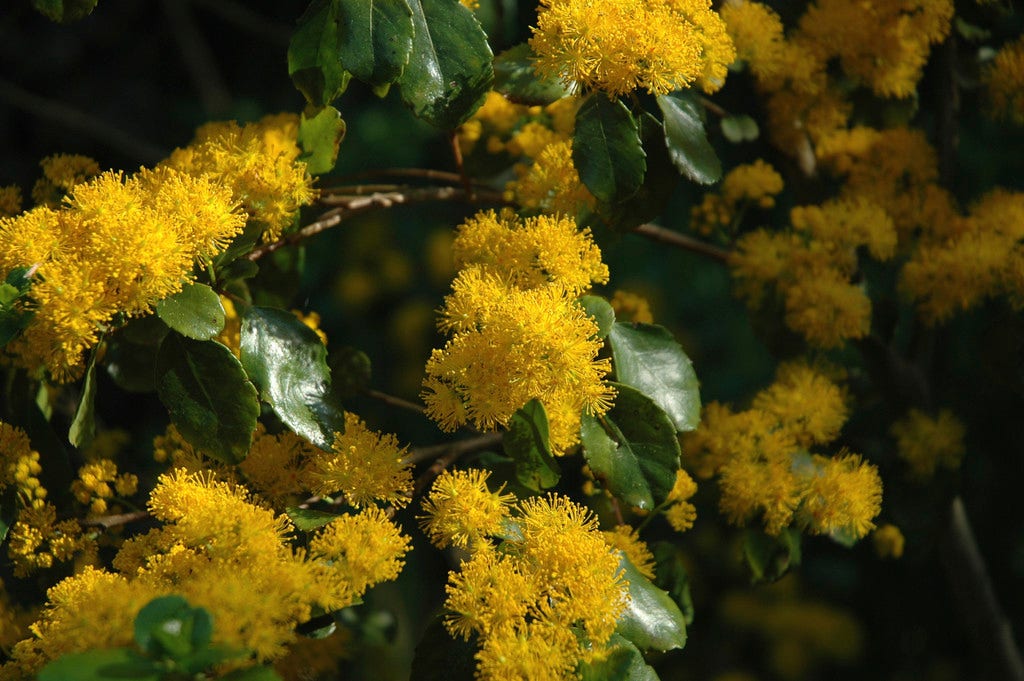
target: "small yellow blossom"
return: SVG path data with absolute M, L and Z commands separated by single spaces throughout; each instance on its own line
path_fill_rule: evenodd
M 20 187 L 16 185 L 9 185 L 7 186 L 0 186 L 0 217 L 11 217 L 21 212 L 22 208 L 22 196 Z
M 892 524 L 887 523 L 878 527 L 872 534 L 872 538 L 876 554 L 881 558 L 892 558 L 896 559 L 901 558 L 904 552 L 905 542 L 905 538 L 899 528 Z
M 650 304 L 647 299 L 635 293 L 622 290 L 616 290 L 611 300 L 609 301 L 615 313 L 617 320 L 638 323 L 653 323 L 654 319 Z
M 376 507 L 369 507 L 357 514 L 345 515 L 334 520 L 319 531 L 310 542 L 310 553 L 313 558 L 330 562 L 330 572 L 335 573 L 358 599 L 368 587 L 380 582 L 392 580 L 401 572 L 410 541 L 387 517 L 382 510 Z
M 475 548 L 488 537 L 501 533 L 503 523 L 508 517 L 509 508 L 514 497 L 510 494 L 502 494 L 502 489 L 492 492 L 485 486 L 489 473 L 479 469 L 444 471 L 434 482 L 423 504 L 425 515 L 420 518 L 421 526 L 432 542 L 441 549 L 451 545 L 461 548 Z
M 815 472 L 810 476 L 802 510 L 802 514 L 812 532 L 826 534 L 837 532 L 847 533 L 856 538 L 862 538 L 875 527 L 873 520 L 881 510 L 882 483 L 876 467 L 861 460 L 859 456 L 850 453 L 831 458 L 814 455 Z
M 815 444 L 825 444 L 835 439 L 847 419 L 848 411 L 843 390 L 824 375 L 805 363 L 788 363 L 780 366 L 773 384 L 755 396 L 752 407 L 774 415 L 790 434 L 798 445 L 806 447 Z
M 97 162 L 93 159 L 82 155 L 64 154 L 58 154 L 44 158 L 39 162 L 44 176 L 34 184 L 32 191 L 32 197 L 36 205 L 57 208 L 73 187 L 99 175 L 101 170 Z
M 937 468 L 941 467 L 950 470 L 955 470 L 959 467 L 965 451 L 964 440 L 965 430 L 963 425 L 949 409 L 942 409 L 934 419 L 917 409 L 911 409 L 906 416 L 891 427 L 890 432 L 896 439 L 898 454 L 909 466 L 912 476 L 920 480 L 925 480 L 933 476 Z
M 16 489 L 20 506 L 42 508 L 48 491 L 42 486 L 39 476 L 42 471 L 39 453 L 32 449 L 28 436 L 19 428 L 0 421 L 0 493 L 13 485 Z
M 679 469 L 676 473 L 676 479 L 673 486 L 668 495 L 666 501 L 672 505 L 665 511 L 666 518 L 671 526 L 678 532 L 684 532 L 691 528 L 696 520 L 697 514 L 696 507 L 689 500 L 697 491 L 697 485 L 685 470 Z
M 654 557 L 647 545 L 639 536 L 635 529 L 627 525 L 618 525 L 611 531 L 602 532 L 606 543 L 611 547 L 623 552 L 640 574 L 652 580 L 655 578 L 655 564 Z
M 97 547 L 95 541 L 83 533 L 76 519 L 57 521 L 57 509 L 50 502 L 36 506 L 23 508 L 11 528 L 8 540 L 8 555 L 14 563 L 14 574 L 19 577 L 25 577 L 40 569 L 47 569 L 59 562 L 66 562 L 78 557 L 84 557 L 86 562 L 91 562 L 96 558 Z
M 983 77 L 996 116 L 1003 116 L 1019 124 L 1024 124 L 1024 36 L 1006 44 L 1000 49 L 994 58 L 984 69 Z
M 260 423 L 254 434 L 252 444 L 246 457 L 238 466 L 252 488 L 278 508 L 308 490 L 306 475 L 307 461 L 324 453 L 300 436 L 287 429 L 276 435 L 269 434 Z

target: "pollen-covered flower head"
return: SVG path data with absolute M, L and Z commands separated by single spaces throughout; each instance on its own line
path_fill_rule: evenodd
M 435 480 L 427 497 L 423 503 L 424 516 L 420 518 L 422 528 L 436 546 L 443 548 L 452 545 L 461 548 L 475 548 L 488 537 L 500 534 L 503 523 L 508 517 L 513 495 L 503 494 L 500 488 L 493 492 L 489 490 L 486 483 L 489 473 L 479 468 L 453 471 L 445 471 Z
M 697 83 L 707 92 L 716 91 L 724 83 L 727 67 L 735 59 L 735 51 L 721 19 L 706 0 L 542 0 L 531 45 L 538 58 L 536 69 L 540 74 L 559 78 L 572 88 L 601 90 L 611 95 L 621 95 L 641 88 L 657 95 Z

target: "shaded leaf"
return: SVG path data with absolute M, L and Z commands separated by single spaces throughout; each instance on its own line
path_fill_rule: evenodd
M 213 338 L 223 330 L 225 321 L 225 312 L 217 293 L 205 284 L 192 283 L 184 286 L 181 291 L 158 302 L 156 306 L 156 313 L 167 326 L 183 335 L 196 340 L 208 340 Z
M 305 509 L 297 507 L 287 507 L 286 513 L 296 528 L 302 531 L 308 532 L 324 526 L 336 519 L 340 515 L 312 509 Z
M 295 85 L 303 94 L 309 103 L 318 108 L 328 104 L 344 91 L 350 76 L 342 67 L 339 57 L 338 19 L 335 2 L 331 0 L 313 0 L 298 21 L 298 26 L 293 34 L 287 51 L 288 71 Z
M 413 45 L 414 28 L 411 9 L 405 0 L 336 0 L 336 9 L 340 34 L 339 55 L 343 67 L 357 78 L 373 86 L 385 86 L 396 81 L 402 73 L 408 61 Z
M 611 204 L 625 200 L 637 192 L 643 181 L 646 168 L 646 162 L 637 124 L 629 110 L 620 99 L 610 100 L 603 93 L 594 92 L 583 101 L 577 114 L 572 150 L 573 160 L 581 180 L 598 200 Z
M 653 668 L 646 664 L 642 654 L 633 643 L 618 634 L 613 634 L 610 638 L 607 645 L 608 651 L 604 657 L 588 663 L 581 663 L 579 670 L 582 681 L 658 681 L 659 677 Z
M 729 116 L 722 119 L 720 125 L 724 137 L 731 142 L 736 143 L 740 143 L 746 141 L 753 141 L 757 139 L 759 135 L 759 128 L 755 120 L 751 117 L 747 115 L 741 115 L 737 116 Z
M 503 438 L 504 451 L 515 461 L 515 474 L 518 481 L 530 490 L 539 491 L 555 486 L 560 478 L 560 471 L 553 457 L 550 448 L 548 419 L 543 404 L 535 398 L 513 414 Z
M 90 14 L 97 4 L 98 0 L 32 0 L 33 7 L 45 16 L 53 21 L 65 23 L 81 19 Z
M 588 316 L 594 319 L 598 326 L 598 338 L 603 339 L 607 337 L 615 321 L 615 313 L 609 302 L 603 297 L 592 295 L 584 295 L 577 300 L 583 308 Z
M 445 628 L 440 617 L 435 617 L 428 625 L 414 652 L 410 678 L 420 681 L 474 681 L 476 667 L 474 656 L 478 645 L 472 641 L 468 642 L 451 636 Z
M 654 556 L 656 564 L 655 572 L 656 576 L 654 583 L 660 588 L 666 590 L 680 608 L 684 616 L 685 622 L 688 627 L 692 623 L 694 615 L 694 608 L 690 591 L 689 577 L 683 559 L 683 554 L 677 545 L 668 541 L 660 541 L 655 543 L 650 547 Z
M 801 561 L 801 536 L 799 531 L 792 528 L 786 528 L 776 537 L 754 528 L 748 528 L 744 533 L 743 550 L 744 560 L 749 570 L 752 583 L 775 581 L 785 575 L 790 568 L 798 566 Z
M 413 14 L 414 29 L 413 46 L 408 63 L 399 81 L 402 99 L 411 107 L 416 116 L 439 128 L 451 130 L 470 118 L 482 102 L 493 81 L 492 55 L 486 35 L 472 12 L 457 0 L 408 0 Z
M 691 361 L 669 331 L 660 325 L 620 322 L 613 325 L 609 338 L 613 355 L 613 364 L 617 380 L 638 389 L 650 398 L 667 413 L 678 431 L 691 431 L 697 428 L 700 418 L 701 405 L 698 381 Z
M 514 102 L 526 105 L 547 105 L 570 94 L 563 84 L 556 78 L 542 78 L 536 74 L 533 66 L 536 57 L 528 43 L 521 43 L 497 55 L 494 60 L 495 81 L 493 88 Z
M 617 395 L 613 408 L 606 414 L 598 418 L 586 414 L 582 416 L 581 435 L 585 457 L 593 472 L 615 496 L 631 506 L 649 510 L 664 501 L 675 481 L 676 472 L 679 468 L 680 450 L 674 427 L 668 416 L 649 398 L 630 386 L 616 383 Z
M 304 152 L 298 160 L 305 162 L 308 172 L 313 176 L 331 171 L 335 165 L 340 145 L 345 135 L 346 125 L 338 110 L 331 106 L 325 106 L 310 119 L 304 111 L 300 119 L 298 141 Z
M 324 450 L 331 450 L 337 432 L 344 432 L 344 413 L 339 402 L 332 392 L 330 374 L 326 361 L 326 349 L 316 333 L 287 311 L 271 308 L 252 306 L 243 313 L 241 332 L 241 360 L 246 372 L 259 389 L 261 397 L 292 430 Z
M 95 371 L 96 351 L 92 351 L 86 371 L 81 397 L 69 430 L 69 442 L 74 446 L 80 448 L 88 447 L 95 435 L 95 404 L 96 384 Z
M 625 571 L 624 578 L 628 580 L 630 598 L 626 610 L 618 619 L 616 632 L 643 650 L 653 650 L 663 651 L 684 647 L 686 642 L 686 626 L 683 614 L 668 593 L 657 587 L 641 574 L 637 570 L 624 554 L 620 553 L 620 569 Z
M 134 681 L 159 681 L 164 678 L 164 669 L 152 661 L 127 648 L 92 650 L 88 652 L 66 655 L 48 663 L 41 669 L 37 677 L 39 681 L 109 681 L 130 679 Z
M 139 610 L 134 622 L 134 640 L 142 650 L 155 657 L 169 657 L 177 659 L 207 646 L 212 638 L 213 627 L 212 618 L 206 610 L 200 607 L 192 607 L 184 597 L 176 595 L 169 595 L 153 599 Z
M 684 176 L 700 184 L 711 184 L 718 181 L 722 174 L 721 164 L 713 148 L 707 138 L 699 106 L 692 96 L 679 93 L 658 96 L 657 100 L 663 116 L 666 143 L 670 156 L 676 167 Z
M 611 206 L 605 205 L 600 207 L 600 213 L 614 229 L 624 231 L 654 219 L 663 213 L 679 181 L 679 175 L 666 148 L 662 123 L 645 110 L 638 120 L 640 135 L 646 161 L 646 169 L 642 183 L 636 193 L 624 201 Z
M 249 448 L 260 410 L 256 390 L 249 380 L 239 361 L 229 349 L 215 341 L 197 341 L 172 332 L 164 340 L 157 355 L 156 368 L 156 383 L 159 396 L 180 434 L 198 450 L 225 463 L 234 464 L 243 460 Z
M 281 681 L 282 678 L 272 667 L 260 666 L 235 670 L 221 677 L 224 681 Z
M 353 397 L 361 393 L 369 386 L 372 375 L 372 367 L 370 357 L 362 351 L 352 347 L 347 346 L 331 351 L 329 361 L 334 389 L 342 398 Z

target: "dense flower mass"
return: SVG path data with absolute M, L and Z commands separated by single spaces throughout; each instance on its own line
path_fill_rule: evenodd
M 1005 117 L 1019 124 L 1024 123 L 1024 36 L 1003 46 L 985 69 L 983 76 L 989 92 L 994 114 Z
M 640 88 L 657 95 L 698 83 L 708 93 L 722 87 L 728 66 L 735 58 L 735 51 L 721 19 L 706 0 L 542 0 L 531 45 L 539 58 L 536 67 L 539 73 L 559 78 L 572 88 L 601 90 L 611 95 L 622 95 Z

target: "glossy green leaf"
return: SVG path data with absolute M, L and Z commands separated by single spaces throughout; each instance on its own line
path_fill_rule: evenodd
M 317 334 L 286 310 L 253 306 L 243 312 L 241 332 L 241 360 L 246 372 L 259 389 L 261 397 L 292 430 L 323 449 L 330 450 L 334 442 L 334 432 L 344 432 L 344 411 L 331 390 L 331 379 L 326 359 L 326 349 Z
M 604 657 L 589 663 L 582 663 L 578 669 L 582 681 L 658 681 L 659 677 L 653 668 L 646 664 L 642 654 L 636 646 L 630 641 L 618 634 L 613 634 L 607 644 L 608 652 Z
M 494 68 L 495 76 L 494 89 L 514 102 L 526 105 L 547 105 L 570 94 L 563 84 L 556 78 L 543 78 L 536 74 L 534 67 L 536 57 L 528 43 L 521 43 L 497 55 L 494 60 Z
M 234 278 L 223 271 L 226 267 L 251 251 L 261 238 L 264 228 L 261 222 L 249 221 L 245 226 L 242 233 L 233 238 L 228 247 L 213 259 L 213 264 L 218 273 L 218 279 L 229 279 Z
M 638 119 L 641 142 L 646 156 L 646 169 L 642 184 L 635 194 L 625 201 L 612 205 L 599 206 L 600 215 L 616 230 L 625 231 L 652 220 L 663 213 L 680 181 L 679 175 L 666 148 L 662 123 L 645 110 Z
M 613 356 L 613 365 L 617 380 L 638 389 L 650 398 L 667 413 L 678 431 L 692 431 L 699 425 L 701 406 L 698 381 L 690 360 L 669 331 L 660 325 L 619 322 L 614 325 L 609 335 Z
M 654 650 L 663 651 L 684 647 L 687 638 L 685 619 L 679 608 L 667 592 L 657 587 L 641 574 L 624 555 L 620 553 L 620 568 L 625 571 L 624 577 L 628 581 L 630 600 L 625 611 L 618 619 L 616 632 L 633 643 L 642 650 Z
M 225 463 L 234 464 L 243 460 L 249 448 L 260 410 L 255 387 L 249 380 L 239 361 L 229 349 L 215 341 L 197 341 L 172 332 L 164 340 L 157 355 L 156 368 L 156 384 L 159 396 L 180 434 L 198 450 Z
M 743 555 L 753 583 L 765 582 L 778 580 L 788 572 L 790 568 L 798 566 L 801 561 L 801 534 L 797 529 L 786 528 L 776 537 L 754 528 L 749 528 L 744 532 Z
M 445 628 L 441 617 L 435 617 L 428 625 L 414 652 L 410 678 L 419 681 L 471 681 L 475 679 L 476 664 L 474 658 L 478 645 L 473 641 L 468 642 L 460 638 L 453 638 Z
M 33 311 L 20 308 L 16 302 L 30 290 L 32 281 L 27 275 L 30 269 L 22 267 L 11 270 L 6 277 L 4 282 L 0 284 L 0 349 L 26 328 L 34 315 Z
M 674 427 L 668 416 L 649 398 L 630 386 L 616 383 L 617 395 L 613 408 L 601 418 L 583 414 L 581 426 L 581 436 L 585 457 L 594 474 L 616 497 L 631 506 L 649 510 L 663 502 L 674 484 L 676 472 L 679 468 L 680 450 Z
M 225 321 L 225 312 L 218 294 L 205 284 L 192 283 L 184 286 L 181 291 L 158 302 L 156 306 L 156 312 L 160 319 L 170 328 L 187 337 L 198 340 L 208 340 L 215 337 L 223 330 Z
M 472 12 L 457 0 L 408 0 L 413 13 L 414 30 L 413 48 L 407 65 L 399 81 L 402 98 L 418 117 L 439 128 L 451 130 L 470 118 L 482 102 L 493 81 L 492 53 L 488 44 L 486 35 Z
M 543 404 L 534 398 L 513 414 L 503 438 L 504 451 L 515 461 L 515 474 L 518 481 L 527 488 L 536 492 L 556 486 L 560 478 L 560 471 L 550 449 L 548 418 Z
M 97 5 L 98 0 L 32 0 L 33 7 L 52 21 L 65 23 L 81 19 L 90 14 Z
M 157 658 L 166 657 L 177 659 L 208 646 L 213 634 L 212 616 L 202 607 L 192 607 L 185 598 L 177 595 L 170 595 L 153 599 L 139 610 L 134 622 L 134 640 L 141 649 L 150 655 Z
M 615 321 L 615 313 L 609 302 L 605 298 L 594 295 L 584 295 L 577 300 L 584 309 L 589 317 L 593 318 L 598 326 L 598 337 L 603 340 L 607 337 Z
M 339 54 L 343 67 L 359 79 L 373 86 L 383 86 L 395 82 L 403 72 L 413 47 L 414 28 L 411 9 L 405 0 L 335 0 L 340 35 Z
M 707 137 L 699 105 L 691 95 L 679 93 L 658 96 L 657 100 L 663 116 L 666 143 L 670 156 L 678 170 L 686 177 L 700 184 L 711 184 L 718 181 L 722 174 L 721 164 Z
M 683 560 L 683 553 L 675 543 L 668 541 L 659 541 L 650 546 L 656 564 L 655 571 L 656 577 L 654 581 L 655 585 L 669 593 L 682 612 L 687 626 L 692 624 L 695 612 L 690 591 L 690 582 L 688 573 Z
M 339 517 L 338 514 L 330 513 L 312 509 L 305 509 L 297 507 L 287 507 L 286 513 L 296 528 L 302 531 L 307 532 L 323 527 Z
M 335 99 L 345 88 L 350 77 L 349 73 L 342 67 L 339 57 L 339 34 L 335 0 L 313 0 L 298 21 L 298 25 L 292 36 L 287 54 L 288 72 L 297 88 L 301 91 L 309 103 L 318 108 L 325 106 Z
M 755 120 L 751 117 L 747 115 L 741 115 L 739 116 L 729 116 L 722 119 L 720 125 L 724 137 L 732 143 L 738 143 L 757 140 L 759 133 L 759 128 Z
M 594 92 L 583 101 L 577 114 L 572 153 L 574 162 L 581 180 L 598 200 L 611 204 L 625 200 L 637 192 L 643 181 L 646 168 L 646 159 L 639 135 L 638 125 L 629 110 L 620 99 L 610 100 L 604 93 Z
M 96 352 L 92 351 L 86 370 L 81 397 L 69 430 L 69 442 L 74 446 L 80 448 L 88 447 L 95 435 L 95 406 L 96 384 L 95 370 Z
M 298 141 L 304 151 L 300 160 L 306 163 L 308 172 L 312 175 L 318 175 L 331 171 L 336 163 L 338 152 L 346 131 L 346 125 L 338 110 L 331 106 L 325 106 L 311 118 L 303 112 L 299 123 Z
M 38 681 L 123 681 L 128 678 L 134 681 L 159 681 L 164 678 L 165 670 L 154 662 L 127 648 L 93 650 L 82 653 L 66 655 L 50 662 L 41 669 L 37 677 Z

